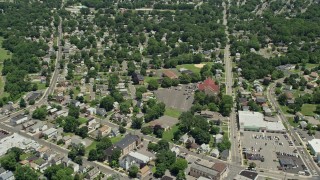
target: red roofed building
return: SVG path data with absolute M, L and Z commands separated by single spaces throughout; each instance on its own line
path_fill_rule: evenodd
M 203 91 L 206 93 L 204 94 L 211 95 L 217 95 L 219 92 L 219 85 L 215 83 L 215 81 L 210 78 L 207 78 L 204 82 L 198 85 L 198 89 L 201 91 Z
M 167 77 L 171 79 L 178 79 L 178 76 L 173 72 L 169 70 L 165 70 L 164 72 L 163 70 L 163 77 Z

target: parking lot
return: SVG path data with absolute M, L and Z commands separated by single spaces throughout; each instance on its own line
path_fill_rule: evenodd
M 194 98 L 194 92 L 197 88 L 196 84 L 191 84 L 187 85 L 180 85 L 176 87 L 165 88 L 161 88 L 154 92 L 158 100 L 166 104 L 166 107 L 169 107 L 181 110 L 182 111 L 187 111 L 191 108 Z
M 249 156 L 248 157 L 253 160 L 248 160 L 248 164 L 253 161 L 257 166 L 257 168 L 261 168 L 273 170 L 278 170 L 277 166 L 280 166 L 277 156 L 276 152 L 284 153 L 290 153 L 294 154 L 294 150 L 293 143 L 289 143 L 289 140 L 286 134 L 269 133 L 251 132 L 243 132 L 243 136 L 241 136 L 241 145 L 243 152 L 247 152 Z

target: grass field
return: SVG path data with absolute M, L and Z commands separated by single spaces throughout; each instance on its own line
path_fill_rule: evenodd
M 0 62 L 3 62 L 4 58 L 5 59 L 11 58 L 11 54 L 12 53 L 8 54 L 8 51 L 2 48 L 3 37 L 0 37 Z
M 171 143 L 174 136 L 174 134 L 177 130 L 178 132 L 178 127 L 179 126 L 175 125 L 169 130 L 164 132 L 162 138 L 163 139 L 169 141 L 171 141 Z
M 200 73 L 201 68 L 195 67 L 194 64 L 181 64 L 183 65 L 179 65 L 176 67 L 179 71 L 180 68 L 184 68 L 192 71 L 195 73 Z M 205 62 L 202 64 L 207 64 L 211 65 L 214 63 L 210 62 Z
M 164 111 L 164 115 L 171 116 L 169 117 L 180 118 L 178 117 L 182 114 L 181 113 L 179 110 L 172 108 L 166 108 L 165 113 Z
M 5 59 L 11 58 L 11 54 L 12 53 L 8 54 L 8 51 L 2 48 L 3 37 L 0 37 L 0 77 L 2 74 L 3 64 L 2 64 Z M 0 95 L 1 99 L 3 97 L 8 97 L 9 95 L 9 93 L 3 93 L 4 89 L 4 83 L 1 77 L 0 78 Z
M 124 137 L 122 135 L 118 135 L 120 136 L 112 137 L 111 140 L 112 144 L 116 143 L 122 139 Z
M 90 151 L 91 150 L 96 148 L 97 142 L 98 141 L 94 141 L 87 147 L 86 147 L 85 151 L 86 149 L 86 155 L 88 155 Z
M 87 122 L 87 119 L 82 117 L 79 117 L 79 121 L 82 125 L 83 124 Z
M 158 77 L 152 77 L 146 76 L 144 80 L 144 82 L 148 83 L 149 81 L 155 79 L 153 80 L 158 80 L 160 78 Z
M 316 105 L 314 104 L 303 104 L 303 105 L 301 109 L 301 113 L 306 116 L 312 116 L 316 113 L 313 112 L 316 110 Z
M 299 123 L 294 122 L 294 121 L 293 117 L 289 117 L 288 120 L 289 124 L 293 127 L 298 127 L 299 125 Z
M 289 112 L 289 107 L 288 106 L 284 106 L 280 105 L 280 108 L 284 114 L 288 114 Z

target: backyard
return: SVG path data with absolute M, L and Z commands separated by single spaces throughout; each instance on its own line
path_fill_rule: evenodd
M 162 139 L 169 141 L 171 141 L 171 143 L 174 136 L 174 133 L 179 130 L 177 129 L 179 128 L 178 125 L 175 125 L 173 126 L 168 130 L 163 133 Z
M 315 115 L 314 111 L 316 110 L 316 105 L 314 104 L 303 104 L 302 108 L 301 109 L 301 113 L 306 116 L 311 116 Z

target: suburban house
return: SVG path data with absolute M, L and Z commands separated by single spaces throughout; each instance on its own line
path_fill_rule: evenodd
M 178 79 L 178 77 L 173 71 L 169 70 L 164 70 L 162 75 L 164 76 L 162 77 L 167 77 L 171 79 Z
M 71 139 L 71 144 L 72 146 L 76 146 L 82 144 L 85 146 L 86 144 L 86 142 L 81 138 L 77 136 L 72 136 Z
M 151 162 L 152 158 L 140 153 L 136 152 L 130 152 L 129 154 L 123 157 L 120 161 L 120 167 L 121 167 L 127 170 L 133 165 L 137 165 L 135 166 L 140 167 L 146 165 L 150 160 Z
M 132 81 L 136 84 L 143 85 L 144 83 L 144 76 L 141 75 L 141 74 L 134 72 L 132 75 Z
M 116 143 L 112 146 L 105 150 L 105 154 L 107 159 L 109 159 L 114 151 L 114 150 L 119 149 L 120 149 L 122 157 L 128 154 L 135 149 L 137 149 L 141 144 L 141 139 L 139 136 L 130 134 L 127 134 L 123 139 Z
M 149 176 L 150 171 L 150 167 L 146 165 L 147 166 L 142 167 L 139 171 L 137 175 L 137 178 L 142 179 L 144 179 L 148 174 Z
M 12 118 L 11 119 L 11 123 L 15 124 L 16 125 L 20 124 L 29 120 L 27 115 L 20 114 Z
M 71 99 L 70 104 L 76 107 L 79 107 L 81 103 L 80 101 L 76 100 L 72 100 Z
M 42 132 L 42 135 L 48 137 L 46 138 L 50 138 L 58 133 L 57 129 L 53 128 L 49 128 L 51 129 L 48 129 Z
M 63 157 L 62 164 L 66 167 L 72 167 L 74 172 L 78 172 L 79 170 L 79 165 L 76 163 L 75 163 L 70 159 L 66 157 L 64 159 Z
M 215 81 L 210 78 L 207 78 L 207 79 L 203 81 L 205 82 L 199 84 L 198 87 L 199 91 L 203 91 L 206 93 L 204 94 L 211 95 L 216 95 L 218 94 L 220 90 L 219 91 L 219 86 Z
M 185 134 L 184 135 L 180 137 L 179 142 L 184 143 L 186 143 L 188 139 L 188 137 L 189 137 L 187 133 Z
M 215 143 L 221 143 L 223 138 L 223 135 L 221 134 L 216 134 L 215 137 Z
M 87 123 L 88 128 L 89 132 L 95 130 L 100 127 L 100 123 L 97 122 L 95 118 L 90 118 Z
M 120 133 L 118 128 L 112 128 L 110 133 L 109 136 L 110 137 L 115 137 L 119 135 Z
M 15 180 L 14 175 L 12 171 L 7 171 L 1 167 L 0 168 L 0 180 L 14 180 L 14 178 Z
M 33 133 L 38 133 L 38 132 L 46 130 L 48 127 L 44 122 L 37 122 L 37 123 L 28 128 L 28 132 Z
M 103 117 L 106 116 L 107 113 L 105 109 L 103 108 L 96 108 L 96 114 Z
M 32 92 L 28 98 L 27 97 L 27 101 L 34 101 L 41 97 L 42 93 L 40 92 Z
M 94 167 L 94 168 L 87 172 L 87 174 L 85 178 L 89 180 L 92 180 L 96 178 L 100 174 L 100 170 L 96 167 Z
M 110 133 L 111 129 L 109 126 L 105 125 L 102 126 L 102 127 L 97 130 L 97 133 L 102 137 Z
M 205 153 L 209 153 L 211 150 L 210 146 L 208 145 L 210 144 L 206 144 L 205 143 L 201 144 L 201 145 L 198 149 L 197 148 L 198 152 Z

